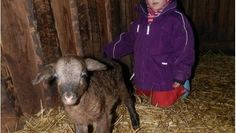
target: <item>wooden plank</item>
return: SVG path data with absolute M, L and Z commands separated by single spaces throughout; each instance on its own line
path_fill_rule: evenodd
M 21 108 L 18 101 L 16 92 L 14 91 L 16 90 L 13 84 L 13 81 L 11 76 L 9 72 L 9 68 L 4 57 L 1 57 L 1 132 L 6 132 L 10 131 L 12 132 L 16 130 L 14 129 L 19 129 L 23 128 L 24 123 L 21 121 L 19 121 L 20 117 L 22 114 Z M 17 124 L 17 128 L 16 126 Z
M 120 10 L 121 18 L 121 30 L 122 32 L 127 31 L 126 18 L 127 18 L 126 15 L 126 7 L 127 3 L 126 0 L 122 1 L 120 1 L 120 8 L 121 12 Z
M 130 7 L 131 17 L 131 21 L 133 21 L 137 18 L 139 14 L 136 9 L 137 7 L 138 5 L 139 7 L 140 1 L 138 0 L 132 0 L 131 3 Z
M 40 100 L 45 101 L 43 92 L 42 87 L 38 86 L 34 86 L 30 83 L 38 71 L 39 66 L 42 65 L 41 45 L 38 34 L 36 30 L 35 19 L 33 15 L 33 6 L 32 1 L 24 0 L 11 1 L 7 0 L 2 0 L 2 21 L 1 25 L 2 29 L 2 45 L 1 43 L 3 57 L 5 58 L 8 65 L 13 84 L 15 88 L 14 92 L 16 93 L 19 104 L 23 113 L 27 113 L 30 114 L 38 112 L 40 109 Z
M 41 51 L 43 55 L 42 60 L 43 60 L 43 64 L 48 64 L 54 62 L 60 57 L 61 57 L 61 53 L 57 36 L 57 33 L 55 27 L 51 9 L 50 4 L 48 0 L 33 0 L 34 7 L 35 11 L 34 11 L 37 21 L 37 30 L 38 30 L 41 42 L 42 51 Z M 46 84 L 44 85 L 44 89 L 46 104 L 47 107 L 57 107 L 57 106 L 61 105 L 61 101 L 59 97 L 58 96 L 57 88 L 55 84 L 51 85 Z
M 227 19 L 228 19 L 227 28 L 227 32 L 226 30 L 227 34 L 227 38 L 228 36 L 227 40 L 234 41 L 235 41 L 235 0 L 228 0 L 230 1 L 229 6 L 229 15 Z
M 80 27 L 79 23 L 78 14 L 78 10 L 77 1 L 75 0 L 69 0 L 70 11 L 72 24 L 72 32 L 75 44 L 76 51 L 77 55 L 83 57 L 84 55 L 82 46 L 81 42 L 82 43 L 80 34 L 80 30 L 79 27 Z
M 90 47 L 94 46 L 92 44 L 92 36 L 91 21 L 89 13 L 88 2 L 87 0 L 77 0 L 78 10 L 78 16 L 80 17 L 78 17 L 80 25 L 80 29 L 81 43 L 83 48 L 84 56 L 88 56 L 92 54 L 90 53 L 93 53 L 93 48 Z
M 92 51 L 94 52 L 89 54 L 92 56 L 96 56 L 95 57 L 101 56 L 101 44 L 103 35 L 100 34 L 101 32 L 98 15 L 97 12 L 98 11 L 97 6 L 96 0 L 88 0 L 88 4 L 89 14 L 90 18 L 92 35 L 91 36 L 91 51 Z
M 119 7 L 120 3 L 120 0 L 112 0 L 110 1 L 111 5 L 111 15 L 112 13 L 111 22 L 112 37 L 113 39 L 116 38 L 121 32 L 121 25 L 120 27 L 121 22 L 120 5 Z
M 225 34 L 226 22 L 226 17 L 228 16 L 228 12 L 227 11 L 228 8 L 227 5 L 228 7 L 227 2 L 228 0 L 224 1 L 218 1 L 220 2 L 219 4 L 220 6 L 218 10 L 218 16 L 219 14 L 218 18 L 219 16 L 218 20 L 219 24 L 218 22 L 218 28 L 217 26 L 218 30 L 217 39 L 218 41 L 221 40 L 222 37 L 225 38 Z
M 96 0 L 97 6 L 97 11 L 99 20 L 100 30 L 100 34 L 103 35 L 102 42 L 100 43 L 107 43 L 111 41 L 112 40 L 111 27 L 111 16 L 110 11 L 111 13 L 110 1 L 108 0 Z
M 54 17 L 56 27 L 59 41 L 62 54 L 62 55 L 66 55 L 70 54 L 75 55 L 83 55 L 82 52 L 80 45 L 80 38 L 78 26 L 79 24 L 77 18 L 75 14 L 77 13 L 77 7 L 75 3 L 75 1 L 69 0 L 71 1 L 65 0 L 59 0 L 61 1 L 55 0 L 51 0 L 51 5 Z
M 99 33 L 101 37 L 101 41 L 99 45 L 97 46 L 96 47 L 94 44 L 95 56 L 99 57 L 103 56 L 101 54 L 101 49 L 102 45 L 107 43 L 111 41 L 112 40 L 112 36 L 111 21 L 111 16 L 110 11 L 111 13 L 110 1 L 108 0 L 96 0 L 96 7 L 98 20 L 99 28 Z
M 47 0 L 33 0 L 34 7 L 35 11 L 34 11 L 36 19 L 37 19 L 37 30 L 39 33 L 42 48 L 43 56 L 43 64 L 48 64 L 53 62 L 57 60 L 61 55 L 61 53 L 57 36 L 57 32 L 56 31 L 52 14 L 52 12 L 49 1 Z

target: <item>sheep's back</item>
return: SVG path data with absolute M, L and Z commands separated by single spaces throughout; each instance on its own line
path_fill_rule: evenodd
M 89 89 L 93 89 L 95 92 L 95 94 L 99 95 L 104 94 L 102 95 L 107 95 L 111 96 L 116 97 L 120 90 L 119 91 L 119 87 L 122 81 L 123 82 L 124 82 L 122 73 L 122 69 L 120 64 L 114 61 L 108 60 L 103 60 L 102 62 L 106 64 L 107 64 L 108 68 L 107 70 L 94 72 L 91 75 L 89 85 Z

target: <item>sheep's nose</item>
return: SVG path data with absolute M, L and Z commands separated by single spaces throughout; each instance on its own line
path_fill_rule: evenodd
M 65 98 L 67 101 L 71 101 L 73 97 L 74 96 L 65 96 Z
M 66 92 L 64 95 L 66 101 L 71 101 L 73 98 L 73 94 L 71 93 Z
M 75 94 L 76 93 L 70 92 L 65 92 L 62 97 L 62 100 L 65 105 L 72 105 L 76 103 L 77 99 L 77 98 Z

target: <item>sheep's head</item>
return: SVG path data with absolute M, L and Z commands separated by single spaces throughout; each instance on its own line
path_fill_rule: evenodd
M 80 101 L 80 99 L 88 87 L 87 74 L 88 71 L 94 71 L 105 70 L 106 66 L 98 61 L 89 58 L 85 59 L 69 56 L 68 57 L 64 57 L 59 59 L 56 63 L 45 66 L 37 75 L 33 82 L 34 85 L 39 83 L 44 80 L 46 80 L 52 77 L 55 77 L 57 81 L 58 91 L 61 97 L 62 101 L 65 105 L 73 105 Z

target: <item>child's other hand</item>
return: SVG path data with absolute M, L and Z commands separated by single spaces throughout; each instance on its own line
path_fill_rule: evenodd
M 178 88 L 181 84 L 177 82 L 174 82 L 172 86 L 174 88 Z

